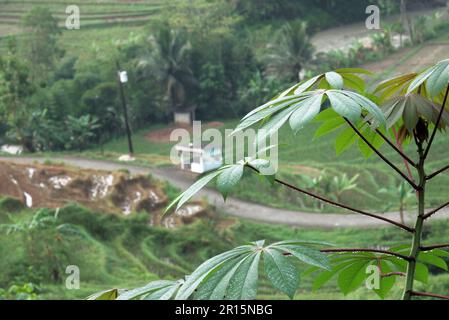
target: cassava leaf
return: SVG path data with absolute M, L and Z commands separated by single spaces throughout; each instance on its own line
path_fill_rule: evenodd
M 330 91 L 326 91 L 326 95 L 328 96 L 331 106 L 335 111 L 343 117 L 348 119 L 353 122 L 355 122 L 360 119 L 361 113 L 361 108 L 359 104 L 344 94 L 338 91 L 328 90 Z
M 358 137 L 357 135 L 352 128 L 348 127 L 341 131 L 341 132 L 337 137 L 335 141 L 335 146 L 336 154 L 339 155 L 349 148 L 354 144 Z
M 238 184 L 241 179 L 243 175 L 244 169 L 244 164 L 237 164 L 229 167 L 225 169 L 218 175 L 217 182 L 217 188 L 223 196 L 225 200 L 230 190 Z
M 292 114 L 289 120 L 290 125 L 293 131 L 296 132 L 303 128 L 304 125 L 308 123 L 315 118 L 316 115 L 320 112 L 322 100 L 323 98 L 323 94 L 318 94 L 303 101 L 302 102 L 300 107 L 294 112 Z
M 284 293 L 292 299 L 294 296 L 296 291 L 299 284 L 299 272 L 292 262 L 290 261 L 290 257 L 287 257 L 278 251 L 274 249 L 268 249 L 263 251 L 263 255 L 264 261 L 265 272 L 268 278 L 274 287 Z
M 184 204 L 188 201 L 200 190 L 204 187 L 222 172 L 223 170 L 227 168 L 227 166 L 212 172 L 203 177 L 197 181 L 185 191 L 178 196 L 177 198 L 172 201 L 166 209 L 165 212 L 166 212 L 171 209 L 171 208 L 177 204 L 177 210 Z
M 325 73 L 325 78 L 328 83 L 332 88 L 337 89 L 342 89 L 344 85 L 344 81 L 342 76 L 339 74 L 335 72 L 329 72 Z

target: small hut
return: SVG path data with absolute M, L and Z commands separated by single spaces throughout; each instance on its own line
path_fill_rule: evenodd
M 200 147 L 194 147 L 192 143 L 188 145 L 178 145 L 174 147 L 178 153 L 180 161 L 180 166 L 182 170 L 188 170 L 195 173 L 203 173 L 218 168 L 223 165 L 223 160 L 221 147 L 217 146 L 210 145 L 203 145 Z
M 174 110 L 174 123 L 180 125 L 191 125 L 195 119 L 195 114 L 196 106 L 193 106 L 189 108 L 179 108 Z

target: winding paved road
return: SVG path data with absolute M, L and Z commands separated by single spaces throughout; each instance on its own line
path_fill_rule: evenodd
M 204 197 L 220 211 L 236 217 L 274 224 L 283 224 L 300 227 L 315 228 L 342 228 L 349 227 L 370 228 L 388 225 L 385 222 L 369 217 L 357 214 L 325 213 L 312 213 L 293 211 L 269 207 L 249 202 L 234 198 L 228 198 L 226 203 L 222 200 L 222 196 L 214 190 L 206 188 L 198 193 L 196 197 Z M 52 161 L 61 161 L 68 165 L 87 169 L 113 171 L 121 169 L 127 169 L 133 174 L 152 174 L 155 178 L 167 181 L 173 185 L 183 190 L 190 186 L 194 180 L 193 177 L 172 168 L 150 168 L 131 164 L 72 157 L 52 157 Z M 22 164 L 42 163 L 47 159 L 38 157 L 0 157 L 0 161 L 3 161 Z M 449 218 L 449 208 L 445 208 L 440 212 L 430 219 L 445 219 Z M 399 220 L 397 211 L 383 214 L 383 215 L 393 220 Z M 406 222 L 410 225 L 414 219 L 414 213 L 406 214 Z
M 374 34 L 379 32 L 379 30 L 370 30 L 366 28 L 365 21 L 358 22 L 341 26 L 327 29 L 318 32 L 311 37 L 311 41 L 318 52 L 327 52 L 338 49 L 347 50 L 357 42 L 373 35 Z M 429 16 L 437 12 L 443 13 L 447 10 L 445 6 L 437 8 L 416 10 L 408 13 L 410 17 L 423 16 Z M 399 21 L 400 21 L 400 15 L 398 14 L 385 17 L 386 15 L 381 12 L 381 26 Z M 366 17 L 368 17 L 367 13 Z

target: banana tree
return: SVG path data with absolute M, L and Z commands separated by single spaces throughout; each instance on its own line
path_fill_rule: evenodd
M 394 185 L 389 187 L 379 189 L 379 194 L 393 196 L 398 203 L 399 214 L 401 223 L 405 223 L 404 211 L 406 210 L 406 206 L 412 202 L 415 198 L 415 193 L 411 187 L 403 180 L 398 186 Z M 389 205 L 383 210 L 387 210 L 393 206 Z
M 337 282 L 344 295 L 356 290 L 367 280 L 367 268 L 372 266 L 378 270 L 379 275 L 378 284 L 371 289 L 380 297 L 385 298 L 399 279 L 404 285 L 402 297 L 406 301 L 418 296 L 449 299 L 449 297 L 438 293 L 418 292 L 415 288 L 415 281 L 426 283 L 429 273 L 429 265 L 448 271 L 445 259 L 449 257 L 449 253 L 444 250 L 449 244 L 423 244 L 423 225 L 449 203 L 449 201 L 432 210 L 426 210 L 425 199 L 427 184 L 434 178 L 449 169 L 449 165 L 428 174 L 426 165 L 436 134 L 445 129 L 449 122 L 449 114 L 445 109 L 449 91 L 449 60 L 444 60 L 421 72 L 402 75 L 382 82 L 371 92 L 367 91 L 362 75 L 367 77 L 371 73 L 362 69 L 340 69 L 316 76 L 300 83 L 282 92 L 272 100 L 252 111 L 244 117 L 234 132 L 258 125 L 265 129 L 259 140 L 277 132 L 287 122 L 295 134 L 314 119 L 322 123 L 316 131 L 316 137 L 341 129 L 336 139 L 337 150 L 343 151 L 356 142 L 365 157 L 376 155 L 417 193 L 417 209 L 416 221 L 412 226 L 389 218 L 383 215 L 370 212 L 335 201 L 328 196 L 295 186 L 274 176 L 268 177 L 270 181 L 333 206 L 382 221 L 410 235 L 410 242 L 386 249 L 358 248 L 334 248 L 318 241 L 311 246 L 299 240 L 287 241 L 267 246 L 261 241 L 243 246 L 210 259 L 182 281 L 155 285 L 164 289 L 161 293 L 152 283 L 135 294 L 123 295 L 124 298 L 165 298 L 188 299 L 229 298 L 240 299 L 256 297 L 259 263 L 263 260 L 266 275 L 276 288 L 293 297 L 298 281 L 292 259 L 297 259 L 312 266 L 308 274 L 316 274 L 314 288 L 318 288 L 338 274 Z M 166 210 L 178 209 L 192 198 L 199 190 L 215 180 L 218 188 L 225 198 L 244 176 L 244 172 L 262 175 L 263 169 L 271 165 L 267 159 L 246 158 L 235 164 L 225 166 L 202 177 L 172 202 Z M 384 143 L 394 151 L 414 170 L 414 174 L 407 173 L 397 164 L 386 156 L 380 148 Z M 402 146 L 403 142 L 414 143 L 417 150 L 415 156 L 407 155 Z M 234 292 L 236 283 L 239 289 Z

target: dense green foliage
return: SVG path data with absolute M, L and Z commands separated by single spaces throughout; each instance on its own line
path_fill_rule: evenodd
M 377 149 L 383 145 L 372 129 L 389 136 L 402 149 L 414 137 L 419 150 L 429 138 L 432 124 L 444 130 L 449 121 L 446 113 L 440 119 L 436 105 L 443 101 L 443 90 L 447 83 L 448 61 L 443 61 L 421 74 L 412 73 L 383 82 L 373 91 L 362 81 L 369 73 L 359 69 L 340 69 L 376 59 L 393 51 L 391 31 L 404 32 L 403 28 L 394 25 L 372 36 L 372 49 L 357 44 L 347 51 L 338 50 L 316 55 L 309 39 L 311 32 L 341 23 L 358 21 L 364 17 L 365 1 L 351 2 L 350 10 L 339 1 L 313 1 L 295 2 L 286 0 L 277 2 L 261 1 L 257 11 L 252 1 L 199 1 L 197 6 L 190 7 L 187 1 L 173 3 L 180 13 L 175 15 L 162 9 L 158 17 L 133 34 L 127 34 L 122 41 L 110 41 L 107 51 L 95 43 L 82 56 L 68 50 L 51 10 L 39 6 L 24 14 L 22 29 L 26 34 L 10 39 L 0 60 L 0 135 L 5 142 L 22 144 L 28 151 L 82 150 L 94 144 L 102 144 L 122 134 L 123 121 L 117 91 L 117 70 L 127 70 L 130 80 L 125 86 L 130 106 L 132 126 L 136 129 L 155 122 L 171 122 L 173 110 L 194 108 L 201 120 L 242 116 L 256 105 L 273 98 L 276 88 L 289 86 L 305 75 L 311 79 L 293 86 L 260 108 L 246 115 L 236 130 L 242 130 L 259 123 L 271 134 L 287 123 L 295 133 L 311 125 L 315 117 L 320 123 L 316 136 L 337 132 L 336 145 L 337 155 L 347 150 L 356 142 L 365 158 L 372 154 L 366 140 L 353 133 L 359 129 Z M 262 259 L 266 274 L 264 280 L 292 298 L 300 280 L 291 255 L 308 264 L 322 254 L 315 250 L 304 260 L 306 249 L 297 247 L 286 249 L 287 243 L 264 246 L 259 241 L 217 256 L 231 255 L 225 263 L 214 264 L 216 256 L 194 271 L 194 263 L 177 268 L 175 279 L 191 272 L 199 277 L 173 282 L 172 276 L 145 272 L 146 266 L 123 248 L 123 233 L 136 233 L 125 228 L 121 220 L 117 236 L 101 240 L 119 244 L 120 253 L 138 267 L 125 273 L 143 271 L 146 281 L 162 277 L 170 280 L 153 282 L 144 287 L 124 294 L 126 298 L 169 298 L 176 296 L 187 298 L 199 287 L 199 298 L 223 297 L 256 298 L 258 276 L 254 276 Z M 72 254 L 71 240 L 94 233 L 69 219 L 59 220 L 59 213 L 41 209 L 22 221 L 4 226 L 9 240 L 22 241 L 19 274 L 7 274 L 15 283 L 3 283 L 8 290 L 0 292 L 5 297 L 33 299 L 43 292 L 37 283 L 59 283 L 62 277 L 64 265 L 82 258 Z M 410 251 L 413 259 L 406 262 L 375 254 L 357 254 L 339 255 L 333 260 L 334 269 L 321 274 L 316 288 L 337 273 L 339 289 L 346 295 L 357 289 L 364 280 L 363 269 L 376 264 L 387 273 L 407 273 L 407 286 L 415 280 L 426 283 L 433 266 L 446 270 L 446 252 L 439 249 L 419 254 L 422 229 L 419 219 L 412 246 L 389 248 L 396 256 L 402 257 Z M 358 183 L 370 182 L 375 192 L 379 183 L 370 173 L 360 176 L 355 173 L 301 178 L 301 183 L 314 192 L 325 191 L 333 201 L 344 201 L 347 194 L 353 202 L 362 201 L 366 207 L 380 201 L 376 194 L 357 188 Z M 241 163 L 223 168 L 201 179 L 177 199 L 179 208 L 197 191 L 217 177 L 217 189 L 226 197 L 243 176 L 248 167 L 257 171 L 267 164 L 257 159 L 247 159 Z M 434 36 L 448 24 L 435 19 L 415 19 L 411 25 L 411 43 L 418 44 Z M 320 204 L 282 191 L 283 196 L 295 198 L 288 204 L 322 210 Z M 423 162 L 417 176 L 405 177 L 419 193 L 424 189 Z M 383 299 L 393 286 L 395 278 L 385 278 L 376 292 Z M 377 1 L 391 13 L 398 10 L 392 1 Z M 138 223 L 144 233 L 154 231 L 145 225 L 147 217 L 142 215 Z M 407 191 L 399 186 L 400 208 L 404 206 Z M 108 271 L 105 264 L 92 279 L 98 279 Z M 247 296 L 242 296 L 241 278 L 248 287 Z M 115 290 L 100 295 L 123 296 Z M 268 178 L 267 190 L 272 190 L 273 177 Z M 209 252 L 196 262 L 204 260 L 217 252 Z M 355 188 L 361 199 L 351 199 Z M 379 176 L 397 186 L 397 180 Z M 413 184 L 413 178 L 419 178 L 419 189 Z M 86 255 L 95 251 L 86 244 Z M 352 128 L 342 128 L 346 120 Z M 422 198 L 419 213 L 424 214 Z M 322 263 L 320 267 L 328 270 L 328 264 Z M 203 283 L 203 276 L 213 283 Z M 13 208 L 15 203 L 5 202 Z M 121 277 L 116 278 L 128 285 Z M 335 70 L 323 73 L 328 68 Z
M 287 239 L 301 238 L 305 240 L 320 239 L 330 242 L 340 247 L 356 242 L 361 246 L 367 246 L 382 241 L 389 246 L 396 245 L 404 240 L 404 236 L 389 228 L 372 230 L 315 230 L 260 224 L 244 221 L 235 221 L 232 225 L 220 219 L 204 220 L 173 230 L 151 227 L 146 224 L 148 218 L 147 214 L 137 214 L 126 218 L 90 211 L 78 206 L 71 206 L 59 210 L 55 226 L 70 225 L 70 232 L 50 231 L 54 227 L 48 226 L 44 229 L 35 229 L 28 239 L 26 232 L 18 232 L 6 233 L 11 224 L 29 225 L 37 211 L 25 210 L 13 200 L 7 198 L 1 200 L 0 221 L 2 228 L 0 235 L 0 250 L 3 258 L 0 262 L 2 273 L 0 279 L 0 286 L 5 292 L 0 291 L 0 296 L 14 299 L 41 298 L 67 299 L 84 298 L 94 292 L 108 287 L 123 288 L 135 287 L 157 279 L 177 279 L 195 269 L 200 263 L 217 254 L 254 239 L 266 239 L 270 243 Z M 300 280 L 300 285 L 295 298 L 302 299 L 341 299 L 345 297 L 338 292 L 338 284 L 333 280 L 319 291 L 312 291 L 313 277 L 304 275 Z M 66 261 L 81 266 L 81 290 L 66 290 L 65 285 L 65 265 Z M 426 242 L 444 242 L 448 222 L 440 222 L 431 225 L 426 233 Z M 431 268 L 428 284 L 436 291 L 447 287 L 449 279 L 436 268 Z M 286 298 L 285 294 L 280 296 L 271 286 L 265 276 L 261 275 L 258 298 Z M 349 295 L 349 298 L 375 298 L 373 294 L 363 288 Z M 57 281 L 47 272 L 56 268 L 61 279 Z M 51 248 L 56 258 L 48 260 L 46 248 Z M 393 288 L 394 297 L 399 297 L 399 288 Z M 44 210 L 50 217 L 54 216 L 54 210 Z M 32 248 L 37 255 L 30 255 Z M 305 271 L 304 266 L 299 266 L 300 270 Z M 60 237 L 56 241 L 55 234 Z
M 327 69 L 352 65 L 377 58 L 390 51 L 389 36 L 379 34 L 376 47 L 372 50 L 356 46 L 347 53 L 339 50 L 313 57 L 314 50 L 308 39 L 313 32 L 338 24 L 361 20 L 365 17 L 366 1 L 355 1 L 349 6 L 338 1 L 305 1 L 257 2 L 258 10 L 254 10 L 255 1 L 199 1 L 193 6 L 182 0 L 163 6 L 148 0 L 128 7 L 108 2 L 101 5 L 107 12 L 116 15 L 121 11 L 132 19 L 108 31 L 100 28 L 103 22 L 90 21 L 94 16 L 103 19 L 100 13 L 86 1 L 80 4 L 88 19 L 90 27 L 69 31 L 56 27 L 61 20 L 64 3 L 53 4 L 45 2 L 31 6 L 12 2 L 1 6 L 18 18 L 17 26 L 25 34 L 17 36 L 16 45 L 6 45 L 11 37 L 0 38 L 4 68 L 0 71 L 0 97 L 5 102 L 1 108 L 4 120 L 0 133 L 7 142 L 20 143 L 30 151 L 81 149 L 93 144 L 100 144 L 124 133 L 124 124 L 117 86 L 117 62 L 129 73 L 129 82 L 124 86 L 130 108 L 131 125 L 135 130 L 151 123 L 172 122 L 172 110 L 179 108 L 196 108 L 197 118 L 204 120 L 221 118 L 240 117 L 256 105 L 272 97 L 276 87 L 285 86 L 297 80 L 299 72 L 317 74 Z M 428 29 L 429 21 L 417 21 L 416 42 L 430 37 L 441 29 Z M 392 0 L 377 2 L 390 13 L 398 11 Z M 81 125 L 89 133 L 79 141 L 72 142 Z M 69 117 L 76 118 L 89 115 L 76 124 Z M 19 87 L 13 82 L 20 78 L 24 78 Z M 134 10 L 146 9 L 139 17 Z M 58 130 L 63 122 L 68 130 Z M 134 19 L 138 20 L 137 26 L 130 26 Z M 99 34 L 93 41 L 94 32 Z M 149 14 L 152 18 L 148 24 Z

